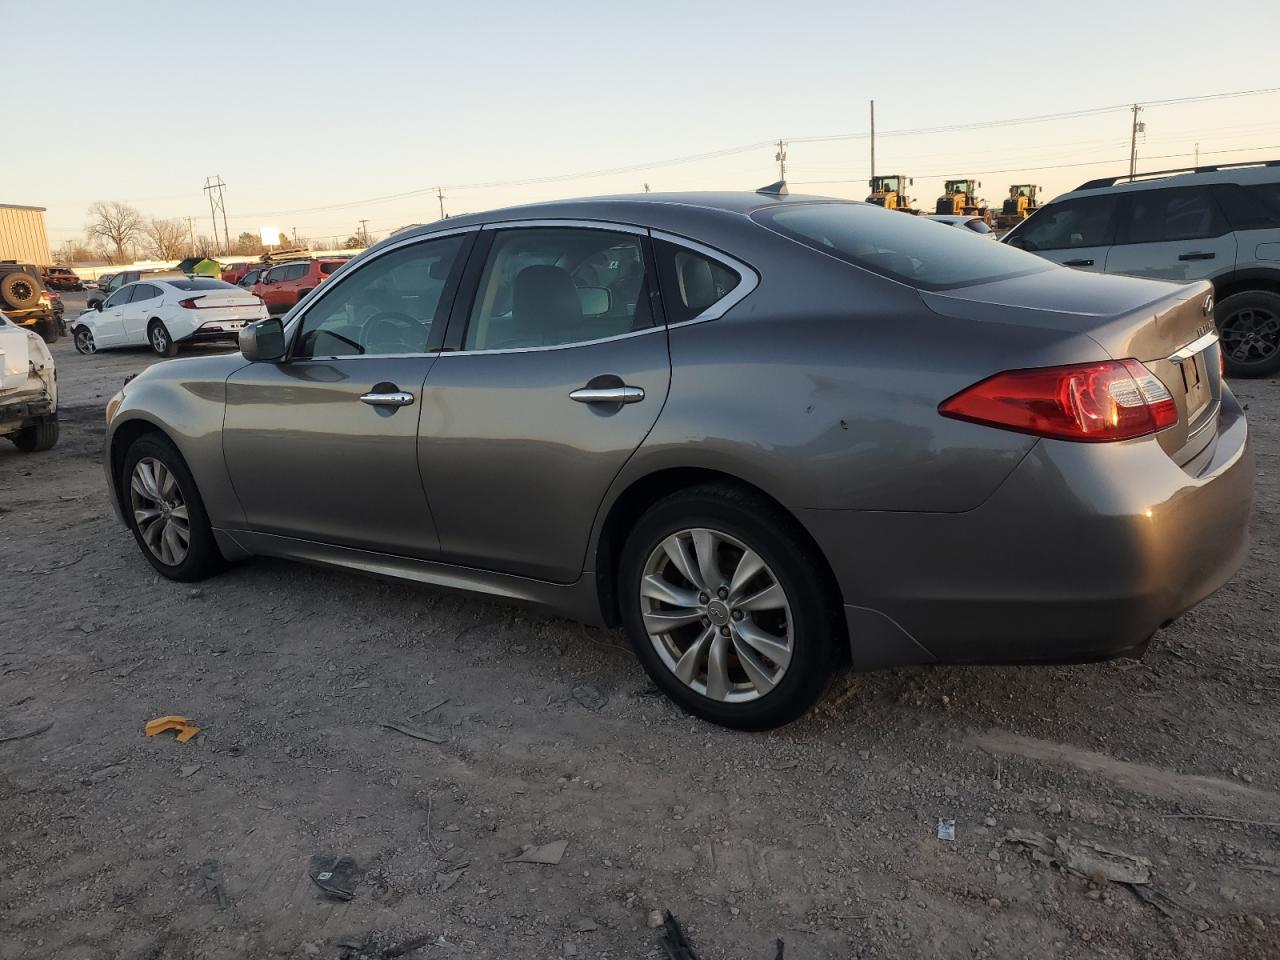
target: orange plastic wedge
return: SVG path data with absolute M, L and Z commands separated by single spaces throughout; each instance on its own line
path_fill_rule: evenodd
M 159 717 L 147 722 L 145 732 L 147 736 L 153 736 L 170 730 L 177 731 L 176 741 L 186 743 L 200 732 L 200 728 L 191 725 L 189 717 L 174 715 Z

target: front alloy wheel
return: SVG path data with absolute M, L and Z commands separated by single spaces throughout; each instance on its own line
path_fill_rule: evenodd
M 90 355 L 96 352 L 96 344 L 91 330 L 83 325 L 75 329 L 74 338 L 74 344 L 77 352 L 86 355 Z
M 640 590 L 642 617 L 650 642 L 666 667 L 691 690 L 714 701 L 736 703 L 751 701 L 772 692 L 785 675 L 792 658 L 792 623 L 787 597 L 775 574 L 761 558 L 738 539 L 722 531 L 701 527 L 671 533 L 652 551 L 644 567 Z
M 167 567 L 178 567 L 186 559 L 191 539 L 190 517 L 182 492 L 173 473 L 157 459 L 146 457 L 135 463 L 130 482 L 130 496 L 134 519 L 142 541 L 154 557 Z

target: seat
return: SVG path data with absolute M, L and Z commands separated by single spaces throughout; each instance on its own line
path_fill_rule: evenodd
M 562 267 L 544 264 L 526 266 L 516 275 L 513 292 L 512 309 L 512 324 L 516 337 L 530 345 L 553 345 L 571 342 L 581 338 L 584 319 L 580 300 L 570 273 Z
M 681 296 L 686 306 L 695 311 L 700 311 L 714 303 L 717 298 L 715 283 L 710 264 L 704 258 L 677 254 L 677 271 Z

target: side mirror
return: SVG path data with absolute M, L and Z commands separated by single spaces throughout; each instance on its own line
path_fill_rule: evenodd
M 92 304 L 93 309 L 99 312 L 101 312 L 103 308 L 103 301 L 99 299 L 100 300 L 94 300 Z
M 242 329 L 239 335 L 239 345 L 242 355 L 251 362 L 263 361 L 274 362 L 281 360 L 285 353 L 285 340 L 282 321 L 278 318 L 267 318 L 248 325 Z

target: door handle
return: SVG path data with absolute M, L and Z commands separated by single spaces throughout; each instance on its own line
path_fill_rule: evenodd
M 1178 257 L 1179 261 L 1209 260 L 1216 258 L 1216 253 L 1212 252 L 1194 252 L 1181 255 Z
M 572 391 L 569 395 L 572 400 L 582 403 L 621 404 L 626 404 L 639 402 L 645 399 L 645 391 L 640 387 L 625 385 L 597 388 L 585 387 Z
M 371 405 L 400 407 L 410 405 L 414 402 L 414 397 L 411 393 L 403 391 L 392 391 L 388 392 L 371 392 L 363 394 L 359 398 L 361 402 Z
M 1076 259 L 1074 260 L 1064 261 L 1063 265 L 1071 267 L 1080 267 L 1093 266 L 1095 262 L 1094 259 Z

